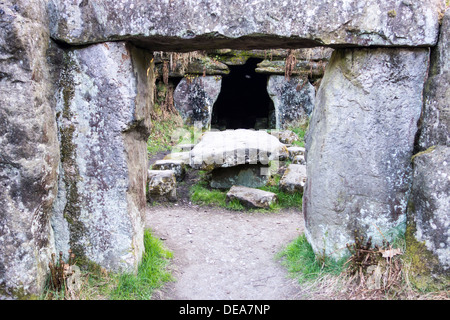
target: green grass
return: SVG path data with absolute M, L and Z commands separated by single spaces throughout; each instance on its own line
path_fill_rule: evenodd
M 145 230 L 144 235 L 144 245 L 145 251 L 141 263 L 139 264 L 137 274 L 129 273 L 118 273 L 108 272 L 104 269 L 98 266 L 92 266 L 86 270 L 81 270 L 82 284 L 82 289 L 76 293 L 76 299 L 83 300 L 150 300 L 155 289 L 159 288 L 167 282 L 173 281 L 173 277 L 167 269 L 169 262 L 173 255 L 171 252 L 164 248 L 163 244 L 159 239 L 155 238 L 149 230 Z M 46 289 L 41 298 L 45 300 L 63 300 L 66 298 L 64 292 L 53 292 Z
M 275 193 L 277 196 L 278 201 L 277 202 L 272 209 L 275 210 L 286 208 L 302 208 L 302 198 L 303 194 L 298 192 L 292 193 L 287 193 L 279 189 L 279 186 L 278 186 L 280 178 L 278 175 L 274 175 L 275 185 L 269 185 L 262 187 L 258 188 L 258 189 Z
M 306 239 L 304 233 L 288 245 L 284 250 L 277 254 L 277 259 L 283 259 L 282 263 L 292 275 L 298 279 L 299 283 L 303 283 L 307 281 L 311 281 L 317 279 L 325 274 L 339 275 L 343 270 L 343 266 L 345 262 L 345 258 L 338 261 L 325 257 L 326 258 L 321 257 L 317 258 L 311 246 Z
M 305 126 L 297 127 L 290 128 L 289 130 L 293 131 L 294 133 L 298 135 L 299 139 L 298 141 L 294 141 L 293 144 L 293 145 L 303 147 L 305 146 L 305 144 L 304 140 L 307 129 L 307 123 Z
M 217 206 L 230 209 L 239 211 L 245 209 L 243 205 L 238 202 L 237 200 L 228 202 L 228 204 L 226 200 L 226 191 L 221 190 L 217 189 L 212 189 L 208 188 L 208 181 L 201 180 L 196 184 L 191 187 L 191 199 L 194 203 L 204 205 L 208 205 Z
M 138 268 L 137 275 L 128 273 L 120 274 L 118 277 L 118 283 L 110 295 L 110 298 L 114 300 L 149 300 L 151 297 L 154 289 L 161 287 L 166 282 L 173 280 L 172 276 L 166 269 L 169 259 L 173 256 L 172 252 L 165 249 L 161 241 L 153 236 L 150 231 L 146 230 L 144 236 L 144 242 L 145 252 L 142 260 Z
M 172 141 L 172 135 L 175 129 L 179 128 L 179 121 L 175 117 L 164 120 L 158 121 L 152 121 L 152 126 L 150 135 L 147 144 L 147 150 L 150 155 L 156 154 L 161 151 L 171 150 L 172 146 L 179 141 Z

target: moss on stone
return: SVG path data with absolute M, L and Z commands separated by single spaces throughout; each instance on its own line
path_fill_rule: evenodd
M 410 264 L 409 273 L 409 279 L 413 285 L 417 287 L 420 290 L 424 290 L 431 291 L 440 290 L 449 286 L 449 277 L 439 277 L 433 276 L 432 269 L 439 264 L 438 258 L 431 252 L 427 248 L 424 242 L 418 241 L 415 236 L 416 226 L 414 222 L 410 221 L 407 225 L 405 237 L 406 239 L 406 245 L 405 260 Z M 413 204 L 410 203 L 410 213 L 413 208 Z
M 413 162 L 415 158 L 424 154 L 426 154 L 430 153 L 435 150 L 436 146 L 432 146 L 427 149 L 423 151 L 419 152 L 415 154 L 411 157 L 411 162 Z
M 14 288 L 15 289 L 6 289 L 5 285 L 0 285 L 0 296 L 12 297 L 18 300 L 38 300 L 39 298 L 37 295 L 26 292 L 24 288 L 19 286 Z

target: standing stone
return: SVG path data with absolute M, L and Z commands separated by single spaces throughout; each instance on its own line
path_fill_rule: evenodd
M 412 260 L 410 271 L 411 280 L 420 288 L 424 289 L 439 283 L 445 287 L 450 283 L 450 251 L 449 246 L 450 228 L 450 193 L 450 148 L 445 146 L 439 146 L 420 153 L 414 157 L 414 174 L 408 214 L 407 243 L 407 254 Z
M 52 223 L 59 236 L 56 240 L 56 247 L 65 253 L 70 246 L 83 265 L 93 262 L 109 270 L 135 272 L 143 252 L 144 217 L 146 205 L 147 150 L 146 145 L 150 127 L 149 118 L 152 93 L 148 73 L 151 68 L 149 55 L 122 42 L 96 44 L 83 48 L 68 50 L 63 57 L 65 64 L 60 76 L 59 89 L 57 93 L 57 116 L 61 146 L 61 158 L 58 200 L 55 205 Z
M 450 198 L 449 194 L 450 186 L 450 88 L 450 48 L 449 43 L 450 31 L 450 10 L 447 10 L 442 22 L 438 46 L 431 49 L 431 58 L 430 73 L 424 91 L 424 108 L 421 123 L 421 131 L 418 143 L 418 152 L 414 157 L 413 163 L 414 171 L 413 182 L 408 210 L 408 221 L 406 242 L 407 254 L 411 259 L 411 281 L 422 289 L 428 289 L 436 286 L 443 287 L 447 286 L 450 281 L 450 251 L 449 247 L 450 235 L 449 229 L 450 213 Z
M 34 0 L 14 1 L 0 1 L 0 230 L 0 301 L 4 298 L 31 298 L 39 295 L 44 286 L 51 254 L 54 250 L 52 229 L 49 222 L 52 204 L 55 199 L 59 153 L 53 97 L 53 83 L 47 57 L 50 43 L 45 1 Z
M 384 238 L 391 240 L 405 230 L 407 199 L 411 181 L 411 159 L 418 122 L 422 106 L 422 91 L 427 72 L 429 54 L 427 49 L 349 49 L 335 50 L 328 65 L 318 93 L 306 140 L 307 182 L 304 193 L 303 206 L 307 238 L 316 253 L 329 255 L 338 258 L 346 254 L 346 244 L 353 242 L 355 229 L 367 237 L 373 237 L 373 244 L 380 244 Z
M 221 89 L 221 83 L 222 81 L 220 76 L 212 76 L 198 77 L 198 76 L 192 79 L 183 78 L 174 91 L 174 103 L 175 107 L 179 112 L 185 124 L 192 126 L 197 122 L 201 123 L 202 129 L 209 129 L 211 125 L 212 109 Z
M 275 110 L 276 126 L 277 129 L 286 129 L 289 127 L 295 127 L 307 122 L 314 106 L 315 96 L 315 89 L 309 82 L 307 77 L 292 77 L 288 82 L 284 76 L 274 75 L 269 77 L 267 88 L 267 91 L 274 103 Z
M 419 146 L 422 151 L 436 145 L 443 145 L 450 146 L 450 85 L 450 50 L 450 10 L 447 10 L 442 22 L 441 31 L 437 47 L 432 48 L 431 55 L 429 78 L 427 80 L 424 92 L 424 106 L 423 115 L 421 121 L 421 130 L 419 140 Z

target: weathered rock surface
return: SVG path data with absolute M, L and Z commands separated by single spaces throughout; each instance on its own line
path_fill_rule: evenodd
M 315 90 L 306 77 L 291 77 L 289 81 L 286 80 L 284 76 L 273 75 L 269 77 L 267 88 L 267 91 L 274 103 L 276 123 L 276 128 L 282 130 L 294 126 L 294 127 L 305 123 L 308 119 L 314 107 L 315 99 Z
M 277 201 L 277 197 L 275 193 L 247 187 L 243 186 L 233 186 L 229 191 L 226 196 L 226 200 L 229 201 L 237 200 L 243 205 L 248 208 L 268 208 Z
M 270 176 L 269 171 L 269 167 L 264 165 L 250 164 L 246 164 L 225 168 L 217 168 L 211 171 L 211 179 L 210 186 L 213 188 L 229 189 L 234 185 L 238 185 L 253 188 L 261 187 L 267 184 Z
M 188 151 L 184 151 L 186 152 L 173 152 L 164 157 L 163 161 L 164 160 L 178 160 L 182 161 L 185 165 L 189 165 L 190 163 L 190 152 Z
M 306 165 L 306 163 L 305 156 L 303 155 L 296 155 L 292 160 L 292 164 L 299 164 Z
M 246 49 L 262 47 L 270 44 L 271 47 L 309 47 L 317 45 L 380 46 L 424 46 L 436 44 L 438 31 L 438 15 L 443 6 L 443 1 L 437 0 L 413 1 L 389 0 L 384 1 L 372 0 L 353 0 L 338 2 L 331 0 L 316 1 L 308 0 L 286 0 L 281 3 L 268 0 L 250 3 L 246 0 L 225 0 L 212 3 L 207 0 L 177 2 L 162 0 L 147 1 L 133 0 L 119 2 L 103 1 L 85 1 L 79 0 L 70 2 L 53 0 L 50 3 L 52 37 L 61 41 L 77 44 L 125 39 L 131 39 L 142 46 L 148 46 L 155 50 L 169 50 L 189 47 L 193 49 L 224 48 Z
M 195 58 L 184 61 L 185 59 L 174 57 L 172 61 L 173 65 L 171 67 L 170 62 L 166 61 L 161 61 L 161 63 L 155 64 L 155 68 L 159 76 L 164 74 L 164 62 L 168 70 L 168 77 L 183 77 L 187 75 L 222 75 L 229 74 L 230 70 L 229 70 L 228 66 L 207 56 L 199 58 Z
M 303 60 L 296 63 L 291 74 L 293 76 L 302 76 L 318 77 L 322 77 L 325 70 L 326 62 L 322 62 L 310 61 Z M 286 69 L 286 64 L 284 60 L 271 61 L 269 60 L 265 60 L 259 63 L 255 71 L 258 73 L 285 75 Z
M 196 122 L 201 123 L 203 129 L 209 129 L 211 125 L 212 108 L 220 92 L 222 80 L 220 76 L 206 76 L 204 77 L 196 77 L 193 79 L 189 79 L 183 78 L 175 89 L 173 98 L 175 107 L 179 112 L 183 120 L 186 125 L 195 125 Z
M 297 134 L 290 130 L 276 131 L 278 130 L 271 130 L 270 134 L 271 134 L 279 139 L 280 142 L 284 144 L 289 145 L 295 142 L 295 141 L 299 141 L 299 138 Z
M 47 56 L 50 43 L 45 1 L 8 1 L 0 1 L 0 208 L 0 298 L 25 298 L 39 295 L 44 286 L 51 253 L 54 253 L 53 235 L 49 221 L 52 204 L 55 198 L 59 152 L 53 97 L 53 82 Z
M 414 174 L 408 214 L 407 252 L 413 257 L 412 273 L 416 277 L 426 278 L 431 275 L 433 279 L 440 280 L 445 284 L 442 276 L 447 277 L 447 285 L 450 278 L 450 251 L 449 247 L 450 231 L 450 193 L 450 146 L 438 146 L 415 156 L 413 161 L 414 165 Z M 420 286 L 425 289 L 423 282 Z
M 424 107 L 419 140 L 419 146 L 422 151 L 434 145 L 443 145 L 450 146 L 450 85 L 450 51 L 450 10 L 447 10 L 442 22 L 441 31 L 437 47 L 432 49 L 429 77 L 426 84 L 424 92 Z
M 172 201 L 176 201 L 176 180 L 175 173 L 171 170 L 148 170 L 148 197 L 150 201 L 167 200 Z
M 143 217 L 146 206 L 145 188 L 148 164 L 146 143 L 149 135 L 149 114 L 152 96 L 151 84 L 147 72 L 150 67 L 151 56 L 122 42 L 98 44 L 64 52 L 62 59 L 64 65 L 61 71 L 57 99 L 57 116 L 61 147 L 61 161 L 58 200 L 55 205 L 52 224 L 58 236 L 55 240 L 57 249 L 66 252 L 69 246 L 83 263 L 89 260 L 109 270 L 135 272 L 143 251 Z
M 236 130 L 216 131 L 212 131 L 205 133 L 198 144 L 194 147 L 190 153 L 190 166 L 195 169 L 202 169 L 211 170 L 215 168 L 236 166 L 243 164 L 262 164 L 266 165 L 273 160 L 277 160 L 281 157 L 287 157 L 288 152 L 285 146 L 275 137 L 264 131 L 258 131 L 243 129 Z
M 292 161 L 296 156 L 304 156 L 305 154 L 305 149 L 304 147 L 292 146 L 287 148 L 289 153 L 289 157 Z
M 185 164 L 183 160 L 158 160 L 152 165 L 152 169 L 155 170 L 173 170 L 177 181 L 182 181 L 185 175 L 186 171 L 186 169 Z
M 450 80 L 450 50 L 449 46 L 450 28 L 450 10 L 447 10 L 442 23 L 438 46 L 431 51 L 431 61 L 429 77 L 426 84 L 424 94 L 424 107 L 421 126 L 421 132 L 418 143 L 418 152 L 414 157 L 413 163 L 414 171 L 408 213 L 408 223 L 406 245 L 408 254 L 412 256 L 411 279 L 415 284 L 423 289 L 428 289 L 437 285 L 441 287 L 448 286 L 450 278 L 450 268 L 449 231 L 450 211 L 449 207 L 450 199 L 450 172 L 449 168 L 450 158 L 450 136 L 449 132 L 450 120 L 450 90 L 448 84 Z
M 304 187 L 306 182 L 307 175 L 306 174 L 306 166 L 301 164 L 290 164 L 284 173 L 280 181 L 279 185 L 280 189 L 288 193 L 293 193 L 297 192 L 301 193 L 304 191 Z
M 381 243 L 383 236 L 389 240 L 396 236 L 396 231 L 405 231 L 407 197 L 411 181 L 411 159 L 418 122 L 422 106 L 422 93 L 428 65 L 428 49 L 375 49 L 346 49 L 334 51 L 319 89 L 306 140 L 307 182 L 303 198 L 303 210 L 305 218 L 306 235 L 315 252 L 338 257 L 344 255 L 346 244 L 354 241 L 354 230 L 358 229 L 364 236 L 373 238 L 373 243 Z

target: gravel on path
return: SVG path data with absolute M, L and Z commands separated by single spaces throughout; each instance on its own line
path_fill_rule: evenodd
M 298 299 L 298 294 L 301 290 L 296 280 L 290 277 L 287 271 L 275 257 L 288 244 L 304 232 L 304 223 L 300 210 L 287 210 L 271 213 L 231 211 L 223 208 L 197 206 L 188 204 L 176 204 L 165 206 L 148 206 L 145 226 L 164 242 L 166 248 L 173 252 L 171 267 L 175 280 L 166 285 L 154 295 L 155 299 L 172 300 L 285 300 Z

